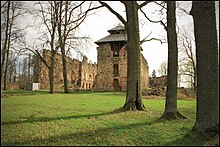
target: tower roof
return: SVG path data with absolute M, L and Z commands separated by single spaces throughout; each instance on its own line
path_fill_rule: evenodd
M 111 42 L 122 41 L 126 42 L 127 41 L 127 37 L 126 34 L 111 34 L 107 36 L 95 42 L 95 43 L 99 45 L 99 43 L 104 43 Z
M 109 33 L 113 31 L 116 31 L 125 30 L 125 29 L 124 25 L 120 24 L 117 25 L 117 26 L 107 31 L 109 32 Z
M 95 42 L 95 43 L 99 45 L 101 43 L 115 42 L 119 42 L 121 41 L 126 42 L 127 40 L 127 34 L 126 36 L 124 25 L 118 24 L 120 25 L 118 25 L 115 27 L 107 31 L 111 34 L 107 36 L 103 38 L 102 38 Z M 116 31 L 120 31 L 120 33 L 116 33 Z

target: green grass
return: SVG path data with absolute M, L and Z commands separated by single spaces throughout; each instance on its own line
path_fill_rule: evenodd
M 125 101 L 125 93 L 103 92 L 74 92 L 71 94 L 48 94 L 45 92 L 35 92 L 34 95 L 22 95 L 22 92 L 15 93 L 18 95 L 14 96 L 8 95 L 1 98 L 1 145 L 22 146 L 30 145 L 49 146 L 67 145 L 76 146 L 99 146 L 106 145 L 125 146 L 129 145 L 152 146 L 161 146 L 167 145 L 171 146 L 200 145 L 207 145 L 210 141 L 203 136 L 196 134 L 190 132 L 195 122 L 195 101 L 178 100 L 178 110 L 189 119 L 184 120 L 180 119 L 169 121 L 159 119 L 164 110 L 164 100 L 142 99 L 148 111 L 116 112 L 115 110 L 122 107 Z

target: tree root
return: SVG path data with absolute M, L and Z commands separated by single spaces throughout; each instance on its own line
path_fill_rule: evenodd
M 164 113 L 161 117 L 161 119 L 174 120 L 178 118 L 178 117 L 182 119 L 186 119 L 188 118 L 179 113 L 179 111 L 175 112 L 177 113 L 171 112 L 164 112 Z

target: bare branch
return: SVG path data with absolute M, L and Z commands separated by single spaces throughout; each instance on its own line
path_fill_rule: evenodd
M 154 38 L 146 39 L 153 33 L 151 32 L 150 34 L 145 37 L 145 38 L 140 41 L 140 44 L 143 44 L 145 42 L 154 40 L 159 41 L 162 43 L 160 44 L 167 43 L 166 41 L 162 41 L 162 39 Z
M 144 2 L 138 6 L 139 8 L 140 9 L 149 3 L 153 1 L 146 1 Z
M 188 15 L 190 15 L 190 12 L 189 12 L 180 6 L 180 5 L 177 1 L 177 8 L 183 12 Z
M 162 7 L 162 9 L 168 9 L 165 7 L 165 3 L 163 3 L 162 4 L 155 1 L 154 1 L 154 3 Z M 163 5 L 162 5 L 163 4 Z
M 161 44 L 166 43 L 168 43 L 161 40 L 162 39 L 155 38 L 151 38 L 149 39 L 145 39 L 140 42 L 140 44 L 143 44 L 145 42 L 154 40 L 159 41 L 160 41 Z
M 114 10 L 106 3 L 102 1 L 99 1 L 99 3 L 109 9 L 109 11 L 113 13 L 125 26 L 126 24 L 126 22 L 122 16 Z
M 145 12 L 140 8 L 140 10 L 144 15 L 147 19 L 149 21 L 153 23 L 161 23 L 159 24 L 163 25 L 164 28 L 167 32 L 167 27 L 162 20 L 156 21 L 154 21 L 148 18 Z

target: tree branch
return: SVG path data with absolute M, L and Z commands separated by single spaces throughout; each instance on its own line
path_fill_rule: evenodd
M 164 28 L 167 32 L 167 27 L 162 20 L 156 21 L 154 21 L 148 18 L 144 11 L 140 8 L 140 10 L 144 15 L 147 19 L 149 21 L 153 23 L 161 23 L 159 24 L 163 25 Z
M 109 9 L 109 11 L 113 13 L 125 26 L 126 24 L 126 22 L 122 16 L 110 7 L 107 3 L 100 1 L 99 2 L 99 3 Z
M 168 43 L 166 41 L 164 42 L 160 39 L 156 38 L 154 38 L 146 39 L 151 35 L 152 31 L 149 35 L 140 41 L 140 44 L 142 44 L 147 41 L 149 41 L 156 40 L 161 42 L 161 45 L 163 43 Z
M 160 39 L 156 38 L 151 38 L 149 39 L 145 39 L 140 42 L 140 44 L 143 44 L 145 42 L 154 40 L 159 41 L 162 43 L 160 44 L 166 43 L 168 42 L 164 42 Z
M 153 1 L 146 1 L 144 2 L 137 7 L 140 9 L 144 6 Z

